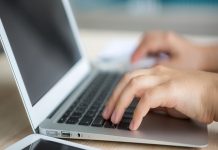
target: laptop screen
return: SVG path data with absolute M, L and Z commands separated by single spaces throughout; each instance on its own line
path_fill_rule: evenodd
M 73 34 L 62 3 L 61 0 L 0 0 L 0 15 L 10 43 L 16 60 L 30 98 L 32 106 L 36 104 L 42 96 L 48 92 L 70 69 L 77 62 L 81 59 L 81 55 L 78 49 L 78 47 Z

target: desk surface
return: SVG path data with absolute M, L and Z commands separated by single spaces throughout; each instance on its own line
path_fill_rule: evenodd
M 32 133 L 30 125 L 27 119 L 27 117 L 20 99 L 20 97 L 15 84 L 5 56 L 0 56 L 0 116 L 0 149 L 3 149 L 11 144 L 12 144 L 24 137 Z M 129 40 L 139 38 L 140 34 L 138 33 L 124 33 L 112 32 L 82 31 L 81 35 L 83 43 L 88 55 L 91 59 L 95 58 L 97 52 L 105 46 L 109 42 L 115 39 L 120 39 Z M 137 150 L 144 149 L 187 149 L 185 148 L 174 147 L 151 145 L 136 144 L 126 143 L 106 142 L 83 140 L 72 140 L 75 142 L 103 149 L 126 149 L 124 150 L 133 149 Z M 203 149 L 207 150 L 218 149 L 218 123 L 214 123 L 210 124 L 208 128 L 209 132 L 209 146 Z

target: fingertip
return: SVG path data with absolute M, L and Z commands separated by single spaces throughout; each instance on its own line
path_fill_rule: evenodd
M 107 120 L 110 118 L 113 111 L 113 103 L 110 102 L 113 102 L 110 97 L 104 107 L 102 114 L 103 118 Z
M 102 117 L 106 120 L 110 119 L 109 118 L 108 116 L 103 113 L 102 112 Z
M 137 53 L 134 53 L 131 58 L 131 63 L 133 63 L 137 62 L 138 59 L 139 61 L 140 55 L 139 57 Z
M 112 123 L 116 124 L 116 112 L 113 112 L 111 117 L 111 121 Z
M 131 130 L 134 130 L 134 124 L 133 120 L 132 120 L 129 126 L 130 131 Z
M 137 57 L 135 55 L 135 53 L 134 53 L 131 58 L 131 63 L 135 63 L 137 61 Z
M 143 119 L 143 116 L 140 116 L 143 114 L 136 115 L 136 114 L 134 111 L 133 117 L 130 123 L 129 129 L 132 130 L 137 130 L 139 127 Z
M 111 122 L 114 124 L 118 124 L 121 120 L 124 112 L 122 111 L 115 110 L 112 115 L 111 118 Z
M 102 113 L 102 117 L 107 120 L 108 118 L 109 120 L 109 111 L 108 107 L 105 107 Z
M 133 119 L 130 124 L 129 129 L 133 131 L 137 130 L 139 126 L 138 127 L 136 123 Z

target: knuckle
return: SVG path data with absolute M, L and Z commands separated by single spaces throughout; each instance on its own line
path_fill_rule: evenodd
M 152 99 L 153 93 L 152 94 L 151 90 L 149 90 L 145 93 L 144 97 L 146 101 L 147 100 Z
M 164 38 L 165 38 L 167 42 L 169 42 L 173 41 L 174 37 L 175 37 L 175 33 L 173 31 L 169 31 L 165 33 Z
M 123 78 L 125 82 L 126 80 L 126 82 L 129 81 L 131 79 L 132 75 L 131 73 L 126 73 Z
M 134 78 L 132 79 L 131 79 L 130 83 L 130 87 L 136 87 L 139 83 L 138 79 Z
M 165 67 L 161 65 L 158 65 L 154 67 L 153 71 L 154 73 L 158 73 L 164 71 L 165 69 Z

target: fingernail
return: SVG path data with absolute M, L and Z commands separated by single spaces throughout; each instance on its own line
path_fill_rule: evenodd
M 131 129 L 129 130 L 134 130 L 134 121 L 132 120 L 129 127 Z
M 102 114 L 102 116 L 107 118 L 108 116 L 108 108 L 106 106 Z
M 117 116 L 116 111 L 114 111 L 112 115 L 111 120 L 113 123 L 116 123 L 117 121 L 116 122 L 117 118 L 116 119 Z

